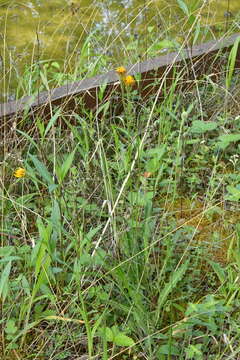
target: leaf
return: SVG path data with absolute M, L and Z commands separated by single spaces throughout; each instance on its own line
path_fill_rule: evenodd
M 10 261 L 5 267 L 1 275 L 0 282 L 0 298 L 1 296 L 3 301 L 4 301 L 7 295 L 8 289 L 8 284 L 9 276 L 11 269 L 12 262 Z
M 141 192 L 135 192 L 131 191 L 133 192 L 129 192 L 128 197 L 128 201 L 133 205 L 144 206 L 154 197 L 154 193 L 155 192 L 151 191 L 145 193 L 140 191 Z
M 152 47 L 155 51 L 165 49 L 171 48 L 175 48 L 176 44 L 174 43 L 176 42 L 166 39 L 163 40 L 158 42 L 153 45 Z
M 8 256 L 4 257 L 4 258 L 0 260 L 0 264 L 1 263 L 17 260 L 21 260 L 21 257 L 17 256 Z
M 183 12 L 184 14 L 188 16 L 190 15 L 189 10 L 186 4 L 183 0 L 177 0 L 178 4 L 180 8 Z
M 224 198 L 227 200 L 234 201 L 239 201 L 240 199 L 240 185 L 237 185 L 237 187 L 231 186 L 230 185 L 226 187 L 226 188 L 230 194 L 226 194 L 228 195 Z
M 166 145 L 164 144 L 161 146 L 150 149 L 145 152 L 144 156 L 149 157 L 153 157 L 158 159 L 159 161 L 163 156 L 164 154 L 166 149 Z
M 183 263 L 177 271 L 173 272 L 172 279 L 167 283 L 162 291 L 160 291 L 158 300 L 157 315 L 156 319 L 158 321 L 160 313 L 160 311 L 165 302 L 166 302 L 167 298 L 176 285 L 181 279 L 185 273 L 188 267 L 189 263 L 188 259 L 185 263 Z
M 52 177 L 44 164 L 40 161 L 38 159 L 36 156 L 29 154 L 30 157 L 35 167 L 41 176 L 46 180 L 48 185 L 49 185 L 53 184 L 53 180 Z
M 225 281 L 226 277 L 224 269 L 220 266 L 221 265 L 213 261 L 207 259 L 208 262 L 211 266 L 214 271 L 218 277 L 222 285 Z
M 8 256 L 10 256 L 14 251 L 15 253 L 15 248 L 12 246 L 3 246 L 5 247 L 0 247 L 0 257 L 3 256 L 3 257 Z
M 226 84 L 226 89 L 228 90 L 231 84 L 231 82 L 235 65 L 236 60 L 239 46 L 240 40 L 240 35 L 235 41 L 233 46 L 229 54 L 228 61 L 227 69 Z
M 46 136 L 48 132 L 55 123 L 59 117 L 61 113 L 61 108 L 59 108 L 51 118 L 48 124 L 47 125 L 44 135 L 44 137 Z
M 122 332 L 119 331 L 117 326 L 113 326 L 112 328 L 107 327 L 105 328 L 105 332 L 106 340 L 109 342 L 111 342 L 118 346 L 132 346 L 136 343 L 133 340 Z
M 93 258 L 90 254 L 86 253 L 82 253 L 84 254 L 81 254 L 81 256 L 79 260 L 79 264 L 85 266 L 89 266 L 93 264 L 94 263 L 94 259 Z
M 15 324 L 15 320 L 11 319 L 7 321 L 6 326 L 4 330 L 7 333 L 5 334 L 10 334 L 12 335 L 16 333 L 18 329 L 17 328 Z
M 157 158 L 153 158 L 148 161 L 147 162 L 145 167 L 146 171 L 146 172 L 151 173 L 153 173 L 160 169 L 160 163 L 158 159 Z
M 191 132 L 194 133 L 201 134 L 207 132 L 207 131 L 211 131 L 217 128 L 217 124 L 215 122 L 207 121 L 209 122 L 197 120 L 195 122 L 194 120 L 190 129 Z
M 113 342 L 114 335 L 113 334 L 112 330 L 108 327 L 106 327 L 105 332 L 106 340 L 109 342 Z
M 166 345 L 161 345 L 158 351 L 159 354 L 170 355 L 176 355 L 176 356 L 180 355 L 179 348 L 171 344 L 164 344 Z
M 115 345 L 120 346 L 124 346 L 129 347 L 127 346 L 132 346 L 136 343 L 131 338 L 126 335 L 122 333 L 120 333 L 114 337 L 113 342 Z
M 63 163 L 61 167 L 58 171 L 57 173 L 60 183 L 62 183 L 70 168 L 74 159 L 74 154 L 75 156 L 76 147 L 67 157 Z
M 33 138 L 26 133 L 18 129 L 16 129 L 16 132 L 20 133 L 20 134 L 26 138 L 34 147 L 39 150 L 37 143 L 33 140 Z
M 240 141 L 240 134 L 226 134 L 218 137 L 219 142 L 217 143 L 218 147 L 219 147 L 224 150 L 230 143 Z

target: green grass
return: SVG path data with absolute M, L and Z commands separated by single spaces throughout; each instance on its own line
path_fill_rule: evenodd
M 5 133 L 1 158 L 1 218 L 0 279 L 1 331 L 0 346 L 2 359 L 76 359 L 132 359 L 212 359 L 223 360 L 236 358 L 240 350 L 239 335 L 239 308 L 240 230 L 239 207 L 240 192 L 239 157 L 240 144 L 239 87 L 239 73 L 233 71 L 237 44 L 217 82 L 212 82 L 210 74 L 200 78 L 190 90 L 177 90 L 175 86 L 183 80 L 179 73 L 168 91 L 161 82 L 159 90 L 164 93 L 164 100 L 158 103 L 155 95 L 143 103 L 135 90 L 124 88 L 118 100 L 124 103 L 123 111 L 116 113 L 116 106 L 109 102 L 95 113 L 83 108 L 81 114 L 74 114 L 75 126 L 70 123 L 68 113 L 62 114 L 56 107 L 48 124 L 40 117 L 30 126 L 27 115 L 12 132 Z M 28 71 L 21 83 L 33 93 L 37 90 L 34 73 Z M 12 175 L 17 167 L 26 168 L 26 176 L 18 179 Z M 45 85 L 50 86 L 48 75 L 49 67 L 45 67 Z M 51 68 L 49 77 L 60 75 Z

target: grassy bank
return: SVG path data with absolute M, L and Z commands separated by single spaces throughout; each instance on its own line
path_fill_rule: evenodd
M 235 58 L 232 52 L 226 66 L 222 69 L 217 82 L 212 82 L 212 74 L 206 74 L 189 89 L 175 90 L 182 79 L 178 73 L 167 91 L 163 82 L 158 83 L 158 92 L 164 95 L 162 102 L 158 102 L 155 94 L 144 103 L 132 86 L 123 84 L 118 101 L 124 103 L 121 113 L 109 101 L 94 112 L 81 108 L 81 114 L 60 113 L 56 108 L 49 123 L 38 117 L 33 125 L 27 117 L 7 134 L 2 142 L 1 175 L 1 237 L 0 260 L 1 333 L 0 346 L 2 359 L 50 359 L 54 360 L 119 359 L 237 359 L 240 350 L 239 333 L 239 311 L 240 225 L 239 217 L 240 181 L 240 117 L 239 113 L 240 93 L 239 72 L 232 73 Z M 55 63 L 42 68 L 42 87 L 50 87 L 53 78 L 60 84 L 66 80 Z M 28 71 L 20 84 L 21 91 L 26 93 L 30 83 L 33 94 L 38 91 L 37 65 L 34 71 Z

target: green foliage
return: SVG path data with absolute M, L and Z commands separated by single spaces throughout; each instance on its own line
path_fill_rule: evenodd
M 220 149 L 224 150 L 231 144 L 240 141 L 240 134 L 226 134 L 218 137 L 218 141 L 217 145 Z
M 197 120 L 196 120 L 192 122 L 192 127 L 191 125 L 190 131 L 193 133 L 200 134 L 204 134 L 205 132 L 215 130 L 217 127 L 217 123 L 209 121 L 208 122 Z
M 226 200 L 235 201 L 239 201 L 240 199 L 240 184 L 239 184 L 235 187 L 229 185 L 226 187 L 228 192 L 228 194 L 225 198 Z
M 237 101 L 233 92 L 234 106 L 222 102 L 224 77 L 219 84 L 213 84 L 210 76 L 195 82 L 191 90 L 176 90 L 176 86 L 184 80 L 182 73 L 173 69 L 173 86 L 167 91 L 164 83 L 160 84 L 163 97 L 162 103 L 156 103 L 155 95 L 144 103 L 135 90 L 117 94 L 114 108 L 109 98 L 105 103 L 105 87 L 99 90 L 99 105 L 97 112 L 86 110 L 81 100 L 76 100 L 76 108 L 81 114 L 55 109 L 49 123 L 39 116 L 30 132 L 27 118 L 16 129 L 16 141 L 5 155 L 1 169 L 4 181 L 1 191 L 0 295 L 1 299 L 4 355 L 11 356 L 12 349 L 25 358 L 39 358 L 66 359 L 84 356 L 106 360 L 112 358 L 185 359 L 221 359 L 238 352 L 239 324 L 239 306 L 240 232 L 238 224 L 239 182 L 239 118 L 232 114 Z M 50 88 L 52 78 L 63 83 L 67 76 L 61 72 L 61 65 L 54 61 L 48 64 L 42 63 L 41 87 Z M 85 76 L 87 70 L 94 72 L 99 64 L 88 69 L 88 59 L 92 49 L 93 36 L 89 36 L 83 47 L 75 75 Z M 199 3 L 178 1 L 178 5 L 190 23 L 196 22 L 195 13 Z M 178 47 L 177 41 L 166 39 L 155 41 L 151 49 L 157 51 L 167 47 Z M 16 180 L 11 174 L 19 164 L 26 169 L 26 177 Z M 193 44 L 201 35 L 202 27 L 199 23 L 193 30 Z M 37 68 L 32 66 L 27 78 L 34 85 Z M 148 36 L 155 36 L 154 26 L 149 25 Z M 238 85 L 238 80 L 231 72 L 231 85 Z M 132 52 L 137 41 L 125 47 Z M 116 109 L 121 99 L 124 103 L 123 110 Z M 22 89 L 30 86 L 23 78 Z
M 106 337 L 107 342 L 110 342 L 118 346 L 123 346 L 127 347 L 132 346 L 134 345 L 134 341 L 128 336 L 119 330 L 117 326 L 112 326 L 111 328 L 107 327 L 103 329 L 102 328 L 100 333 L 104 334 L 105 335 L 101 335 Z

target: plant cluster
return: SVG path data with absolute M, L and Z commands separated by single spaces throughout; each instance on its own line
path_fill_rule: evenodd
M 138 91 L 142 78 L 137 74 L 134 78 L 121 66 L 117 68 L 121 90 L 106 101 L 104 94 L 105 86 L 98 92 L 99 107 L 94 111 L 86 109 L 80 98 L 78 108 L 82 112 L 69 112 L 59 107 L 53 108 L 50 121 L 37 115 L 33 124 L 28 114 L 23 115 L 22 121 L 3 136 L 0 169 L 1 226 L 0 231 L 0 289 L 1 321 L 0 351 L 2 359 L 103 360 L 140 359 L 159 360 L 172 359 L 213 360 L 237 359 L 240 351 L 239 307 L 240 233 L 239 205 L 240 195 L 240 125 L 239 106 L 240 92 L 239 73 L 234 70 L 239 43 L 238 38 L 217 81 L 213 82 L 210 73 L 193 82 L 193 86 L 186 90 L 180 86 L 184 80 L 182 73 L 174 72 L 170 88 L 161 79 L 156 81 L 157 93 L 144 100 Z M 41 63 L 41 90 L 50 88 L 55 79 L 60 85 L 76 77 L 62 72 L 57 62 Z M 37 63 L 20 78 L 19 94 L 37 94 L 39 68 Z M 194 12 L 198 2 L 190 9 L 183 1 L 177 0 L 179 7 L 195 30 L 192 41 L 194 45 L 201 30 Z M 92 73 L 99 70 L 93 58 Z

